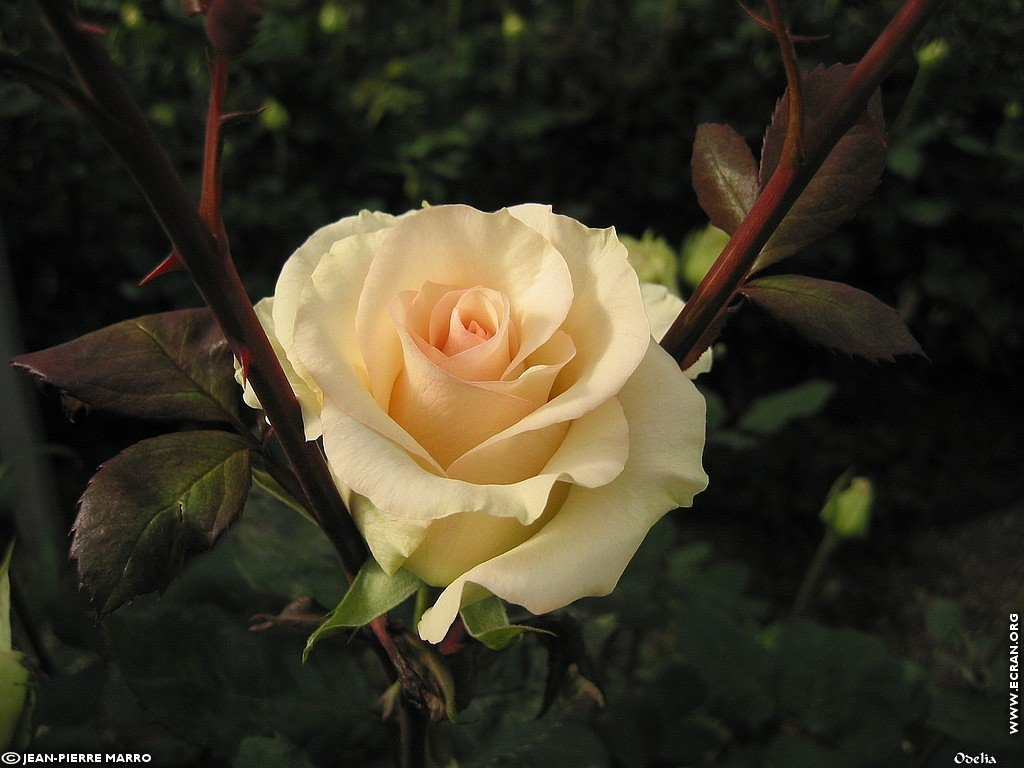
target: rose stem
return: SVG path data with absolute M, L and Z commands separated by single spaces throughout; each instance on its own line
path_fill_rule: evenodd
M 663 339 L 661 345 L 676 358 L 684 369 L 693 364 L 703 351 L 700 345 L 706 331 L 729 305 L 765 244 L 833 148 L 864 111 L 871 96 L 902 54 L 908 49 L 915 37 L 938 9 L 943 0 L 907 0 L 893 18 L 824 109 L 822 116 L 807 132 L 803 161 L 792 163 L 781 162 L 723 252 L 699 285 Z
M 95 34 L 87 25 L 81 23 L 70 0 L 35 0 L 87 94 L 102 115 L 112 116 L 114 120 L 90 120 L 123 162 L 150 205 L 207 305 L 211 308 L 237 357 L 249 360 L 248 373 L 251 384 L 274 427 L 282 447 L 314 509 L 310 510 L 336 550 L 350 579 L 366 558 L 365 546 L 340 497 L 318 445 L 305 439 L 300 411 L 293 392 L 247 296 L 232 260 L 223 254 L 180 179 Z
M 317 443 L 305 441 L 301 413 L 293 392 L 242 285 L 222 234 L 218 244 L 204 220 L 206 216 L 221 233 L 219 179 L 220 132 L 228 61 L 218 54 L 214 69 L 205 145 L 202 213 L 195 206 L 112 63 L 87 26 L 76 23 L 76 14 L 68 0 L 35 0 L 51 28 L 96 110 L 82 110 L 98 131 L 120 157 L 148 201 L 198 290 L 213 312 L 238 358 L 248 360 L 248 378 L 271 422 L 315 518 L 337 552 L 350 582 L 367 557 L 365 545 L 340 497 Z M 420 698 L 408 664 L 388 633 L 386 615 L 371 622 L 371 630 L 381 644 L 377 652 L 389 661 L 394 675 L 403 685 L 403 713 L 399 720 L 405 761 L 409 759 L 404 747 L 422 752 L 427 723 L 425 715 L 412 704 Z M 421 755 L 408 765 L 424 764 Z

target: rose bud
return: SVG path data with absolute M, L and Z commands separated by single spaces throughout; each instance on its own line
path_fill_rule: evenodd
M 262 13 L 262 0 L 209 0 L 205 13 L 205 25 L 208 38 L 216 51 L 230 57 L 234 57 L 244 52 L 254 40 Z

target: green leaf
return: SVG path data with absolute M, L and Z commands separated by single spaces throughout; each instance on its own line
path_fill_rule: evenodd
M 12 640 L 10 614 L 11 600 L 9 574 L 14 545 L 13 541 L 7 545 L 0 565 L 0 652 L 12 651 Z
M 886 163 L 886 149 L 884 143 L 884 122 L 879 95 L 877 91 L 871 98 L 865 116 L 840 139 L 763 249 L 752 270 L 757 272 L 794 254 L 837 228 L 852 217 L 869 198 L 878 184 Z M 849 78 L 854 66 L 837 64 L 827 68 L 820 66 L 803 76 L 802 83 L 805 117 L 805 137 L 810 135 L 836 90 Z M 778 166 L 788 124 L 788 92 L 779 101 L 765 135 L 759 173 L 760 187 L 764 187 Z
M 74 405 L 83 404 L 90 408 L 146 419 L 222 422 L 236 420 L 239 389 L 235 382 L 231 351 L 211 313 L 206 309 L 189 309 L 146 316 L 121 322 L 60 345 L 14 358 L 13 365 L 40 381 L 56 388 Z
M 209 548 L 242 511 L 250 484 L 250 447 L 242 437 L 221 431 L 191 431 L 166 435 L 139 442 L 104 464 L 94 476 L 81 499 L 78 518 L 75 523 L 71 556 L 78 561 L 79 574 L 99 613 L 107 613 L 141 594 L 165 588 L 180 570 L 187 555 Z
M 697 127 L 693 148 L 692 162 L 693 186 L 702 209 L 706 212 L 714 226 L 730 234 L 736 230 L 753 205 L 759 192 L 757 166 L 751 150 L 742 136 L 729 126 L 717 124 L 702 124 Z
M 22 654 L 12 649 L 11 637 L 9 569 L 14 545 L 10 543 L 7 547 L 0 565 L 0 749 L 8 749 L 14 741 L 19 729 L 29 690 L 29 678 L 28 671 L 22 663 Z
M 307 658 L 315 644 L 346 629 L 365 625 L 407 599 L 421 587 L 422 582 L 408 571 L 401 569 L 392 576 L 387 575 L 373 559 L 369 558 L 359 572 L 339 604 L 310 636 L 303 652 L 303 661 Z
M 745 431 L 766 435 L 775 433 L 794 420 L 815 415 L 821 411 L 835 392 L 835 384 L 821 379 L 812 379 L 795 386 L 779 391 L 755 400 L 739 421 L 738 426 Z
M 492 595 L 482 600 L 462 608 L 460 612 L 467 630 L 471 636 L 493 650 L 500 650 L 517 638 L 526 630 L 523 626 L 510 625 L 504 605 L 500 599 Z
M 784 275 L 754 279 L 739 289 L 749 299 L 813 343 L 871 361 L 892 360 L 899 355 L 924 355 L 923 351 L 897 312 L 869 294 L 845 284 L 798 275 Z

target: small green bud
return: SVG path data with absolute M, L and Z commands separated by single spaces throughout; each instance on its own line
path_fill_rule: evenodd
M 505 37 L 511 40 L 521 37 L 526 31 L 526 24 L 523 18 L 518 14 L 510 10 L 504 15 L 502 23 L 502 32 Z
M 343 31 L 348 28 L 350 19 L 347 9 L 333 2 L 328 2 L 321 9 L 318 19 L 319 26 L 323 32 L 331 34 Z
M 845 476 L 840 478 L 832 488 L 820 514 L 822 520 L 828 528 L 841 538 L 862 538 L 866 536 L 869 528 L 873 503 L 873 486 L 870 480 L 864 477 L 853 477 L 846 486 Z
M 268 131 L 275 132 L 279 131 L 286 127 L 290 120 L 290 116 L 287 110 L 281 103 L 274 99 L 269 99 L 264 103 L 260 116 L 260 120 L 263 125 Z
M 931 69 L 943 63 L 949 54 L 949 47 L 945 40 L 939 38 L 930 42 L 921 48 L 916 52 L 916 56 L 919 66 L 923 69 Z
M 685 283 L 691 287 L 696 287 L 706 274 L 729 241 L 730 237 L 727 233 L 710 224 L 705 227 L 691 232 L 684 241 L 681 252 L 682 274 Z
M 643 282 L 663 285 L 674 295 L 679 295 L 678 272 L 678 257 L 675 251 L 664 238 L 658 237 L 648 230 L 638 239 L 623 235 L 618 238 L 626 248 L 629 262 Z
M 149 114 L 152 121 L 164 127 L 169 127 L 175 124 L 176 118 L 173 106 L 166 102 L 159 102 L 150 107 Z
M 127 3 L 121 6 L 120 14 L 122 22 L 127 28 L 132 29 L 139 27 L 143 22 L 143 16 L 138 6 L 132 3 Z

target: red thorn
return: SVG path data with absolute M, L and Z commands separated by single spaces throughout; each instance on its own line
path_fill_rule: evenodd
M 252 110 L 235 111 L 225 113 L 220 116 L 220 122 L 221 126 L 226 128 L 241 124 L 256 118 L 269 108 L 265 106 Z
M 249 348 L 246 346 L 240 346 L 238 355 L 244 381 L 248 382 L 251 363 L 251 354 Z
M 106 34 L 106 29 L 98 24 L 86 21 L 80 17 L 76 17 L 72 19 L 73 26 L 79 31 L 88 34 L 98 36 L 102 36 Z
M 139 281 L 139 285 L 142 286 L 159 277 L 170 272 L 181 271 L 185 269 L 177 250 L 171 250 L 173 251 L 149 273 Z
M 757 14 L 740 2 L 737 3 L 747 16 L 760 26 L 766 30 L 773 33 L 775 32 L 775 28 L 773 24 Z

